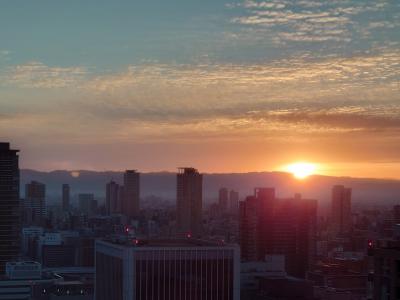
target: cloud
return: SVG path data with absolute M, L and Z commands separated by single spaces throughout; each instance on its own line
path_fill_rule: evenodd
M 191 65 L 173 64 L 169 65 L 163 64 L 148 64 L 129 66 L 126 71 L 109 75 L 101 75 L 93 77 L 85 83 L 85 87 L 93 92 L 106 93 L 118 93 L 131 89 L 137 89 L 147 86 L 156 89 L 164 89 L 176 90 L 188 88 L 190 89 L 203 88 L 211 91 L 213 87 L 219 87 L 226 90 L 233 89 L 238 90 L 245 88 L 246 93 L 251 92 L 251 88 L 256 86 L 273 88 L 289 84 L 315 85 L 325 86 L 334 85 L 335 89 L 339 83 L 344 89 L 360 86 L 377 86 L 381 83 L 396 84 L 400 75 L 400 51 L 396 49 L 384 48 L 368 53 L 363 53 L 347 57 L 330 57 L 323 59 L 319 59 L 307 56 L 276 60 L 268 63 L 246 64 L 195 64 Z
M 7 50 L 0 50 L 0 61 L 3 60 L 8 61 L 10 58 L 11 51 Z
M 52 67 L 44 64 L 41 62 L 33 61 L 25 64 L 9 67 L 1 77 L 6 83 L 17 86 L 28 88 L 60 88 L 72 86 L 82 79 L 87 73 L 86 67 Z
M 231 23 L 241 25 L 261 28 L 264 32 L 265 39 L 272 35 L 276 37 L 271 39 L 275 44 L 280 45 L 290 42 L 303 42 L 307 43 L 314 42 L 340 42 L 347 43 L 351 41 L 369 37 L 370 33 L 367 29 L 376 28 L 382 26 L 393 29 L 399 27 L 399 23 L 394 20 L 395 16 L 392 12 L 399 8 L 384 2 L 375 3 L 374 1 L 367 1 L 361 4 L 356 1 L 331 1 L 327 2 L 307 1 L 280 1 L 264 2 L 250 1 L 246 0 L 233 6 L 238 12 L 240 7 L 242 10 L 240 15 L 231 19 Z M 387 13 L 383 19 L 383 11 Z
M 366 105 L 340 106 L 328 108 L 311 108 L 278 110 L 263 112 L 259 112 L 252 114 L 254 118 L 260 118 L 271 121 L 280 122 L 284 124 L 294 124 L 304 131 L 304 128 L 313 128 L 315 132 L 343 132 L 366 131 L 370 132 L 374 131 L 393 130 L 400 133 L 400 105 L 395 103 L 383 105 Z
M 378 22 L 373 22 L 369 23 L 368 28 L 368 29 L 372 29 L 385 28 L 392 29 L 398 27 L 400 23 L 398 22 L 380 21 L 376 21 Z
M 286 5 L 285 4 L 283 1 L 267 2 L 266 1 L 260 2 L 248 0 L 247 0 L 243 2 L 243 7 L 248 8 L 271 8 L 280 9 L 285 8 Z
M 8 50 L 0 50 L 0 56 L 6 56 L 10 54 L 11 52 Z
M 400 66 L 400 51 L 395 48 L 384 47 L 345 57 L 335 57 L 317 58 L 307 53 L 293 57 L 261 63 L 247 64 L 171 64 L 149 63 L 127 66 L 125 70 L 103 73 L 89 73 L 84 67 L 49 67 L 42 63 L 26 64 L 32 67 L 11 67 L 4 76 L 15 79 L 6 81 L 9 86 L 24 88 L 28 87 L 42 92 L 32 92 L 28 99 L 36 105 L 27 105 L 26 92 L 19 101 L 7 102 L 2 96 L 2 117 L 0 129 L 11 128 L 22 136 L 48 135 L 65 137 L 65 143 L 91 143 L 99 140 L 109 143 L 120 141 L 154 142 L 167 140 L 190 141 L 198 139 L 220 139 L 263 138 L 266 134 L 272 138 L 310 136 L 314 135 L 365 134 L 371 130 L 385 132 L 392 136 L 397 136 L 400 128 L 399 88 Z M 63 87 L 63 92 L 54 94 L 51 89 Z M 29 111 L 24 113 L 24 107 L 29 107 Z M 18 121 L 18 126 L 11 125 Z

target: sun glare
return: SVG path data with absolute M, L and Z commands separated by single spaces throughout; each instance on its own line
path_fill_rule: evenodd
M 77 178 L 80 176 L 80 172 L 78 171 L 71 171 L 70 174 L 72 177 Z
M 304 179 L 313 174 L 315 174 L 314 173 L 316 169 L 316 165 L 311 163 L 301 162 L 297 162 L 299 163 L 294 163 L 287 166 L 286 169 L 289 172 L 293 174 L 293 176 L 299 179 Z

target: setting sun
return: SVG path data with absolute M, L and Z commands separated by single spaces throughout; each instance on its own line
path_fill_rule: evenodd
M 285 170 L 293 174 L 294 176 L 295 177 L 299 179 L 303 179 L 313 174 L 315 174 L 314 173 L 316 169 L 316 165 L 311 163 L 301 162 L 297 162 L 299 163 L 294 163 L 287 166 L 286 166 Z

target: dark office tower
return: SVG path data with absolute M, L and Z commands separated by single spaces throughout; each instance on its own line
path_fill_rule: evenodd
M 140 208 L 140 173 L 134 170 L 126 170 L 124 174 L 124 195 L 123 208 L 123 212 L 128 218 L 133 219 L 137 218 L 139 216 Z
M 18 256 L 20 248 L 20 231 L 21 223 L 19 189 L 19 174 L 18 151 L 10 149 L 9 143 L 0 143 L 0 224 L 0 275 L 5 273 L 5 262 L 14 260 Z
M 274 225 L 273 221 L 273 217 L 274 209 L 276 204 L 275 189 L 273 188 L 255 188 L 255 196 L 259 202 L 259 218 L 258 243 L 259 248 L 258 253 L 258 259 L 265 259 L 265 253 L 268 253 L 268 248 L 271 244 L 272 234 Z
M 95 300 L 141 300 L 146 299 L 169 300 L 187 300 L 191 299 L 204 300 L 238 300 L 240 296 L 240 259 L 239 250 L 236 245 L 229 245 L 201 240 L 190 239 L 172 240 L 129 240 L 125 243 L 113 241 L 104 241 L 97 239 L 95 243 Z
M 400 276 L 400 243 L 396 240 L 380 240 L 373 251 L 374 264 L 373 281 L 373 300 L 390 300 L 399 299 L 400 287 L 399 288 Z
M 202 184 L 203 176 L 195 168 L 180 168 L 177 177 L 177 223 L 179 232 L 196 236 L 201 235 L 202 211 Z
M 352 192 L 351 188 L 346 188 L 342 185 L 338 185 L 333 187 L 332 192 L 332 206 L 331 217 L 332 235 L 341 235 L 348 234 L 351 230 L 352 226 L 351 205 L 351 196 Z
M 229 198 L 230 212 L 233 214 L 237 214 L 238 209 L 239 205 L 239 193 L 237 191 L 231 190 L 229 194 Z
M 95 202 L 97 207 L 97 203 L 94 199 L 94 195 L 89 193 L 87 194 L 83 193 L 78 195 L 79 207 L 80 212 L 88 216 L 92 216 L 95 213 L 94 208 Z
M 122 214 L 124 211 L 124 187 L 125 186 L 121 185 L 119 187 L 118 195 L 119 211 L 118 213 Z
M 110 181 L 106 186 L 106 211 L 108 215 L 121 212 L 120 197 L 119 195 L 120 191 L 120 185 L 113 181 Z
M 62 207 L 64 212 L 65 212 L 69 211 L 70 207 L 70 188 L 69 184 L 63 184 L 62 187 Z
M 276 199 L 274 189 L 268 188 L 255 189 L 255 195 L 247 197 L 245 201 L 240 202 L 239 229 L 239 236 L 241 249 L 242 259 L 246 261 L 263 261 L 266 255 L 281 255 L 285 257 L 285 264 L 286 272 L 290 275 L 298 277 L 305 277 L 306 272 L 314 262 L 316 243 L 316 218 L 317 204 L 316 200 L 302 199 L 300 195 L 296 195 L 294 198 L 286 199 Z
M 46 188 L 44 184 L 36 181 L 30 181 L 32 182 L 25 185 L 25 206 L 24 208 L 27 213 L 28 217 L 28 223 L 35 224 L 33 225 L 43 226 L 45 221 L 46 215 L 46 205 L 45 201 L 46 193 Z
M 303 199 L 298 194 L 293 198 L 280 200 L 276 203 L 274 211 L 272 236 L 270 243 L 267 247 L 267 254 L 282 255 L 285 257 L 285 264 L 286 272 L 292 276 L 304 278 L 307 270 L 309 270 L 313 263 L 315 258 L 316 246 L 316 230 L 317 208 L 317 200 Z
M 226 212 L 228 207 L 228 189 L 226 188 L 223 188 L 219 189 L 219 197 L 218 201 L 219 207 L 222 212 Z
M 393 208 L 393 220 L 395 224 L 400 224 L 400 205 L 395 205 Z
M 246 261 L 256 261 L 258 258 L 258 253 L 259 249 L 258 242 L 259 242 L 258 233 L 259 228 L 258 223 L 259 218 L 258 209 L 258 199 L 254 196 L 248 196 L 245 200 L 240 202 L 239 209 L 239 235 L 242 259 Z
M 272 232 L 273 228 L 273 213 L 276 200 L 275 197 L 275 189 L 271 188 L 256 188 L 255 191 L 254 196 L 247 197 L 245 201 L 240 202 L 239 229 L 239 234 L 242 257 L 245 260 L 264 260 L 265 256 L 268 252 L 267 247 L 271 245 Z

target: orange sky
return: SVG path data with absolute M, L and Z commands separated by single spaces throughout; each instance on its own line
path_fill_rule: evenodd
M 15 1 L 4 2 L 0 14 L 0 141 L 11 141 L 13 147 L 21 149 L 21 167 L 43 170 L 67 169 L 118 170 L 133 168 L 143 171 L 175 170 L 180 166 L 194 166 L 202 172 L 237 172 L 282 170 L 282 165 L 298 161 L 307 161 L 321 164 L 316 173 L 340 176 L 400 178 L 400 21 L 400 4 L 396 1 L 353 0 L 345 1 L 254 1 L 250 0 L 178 1 L 110 1 L 99 4 L 95 1 Z

